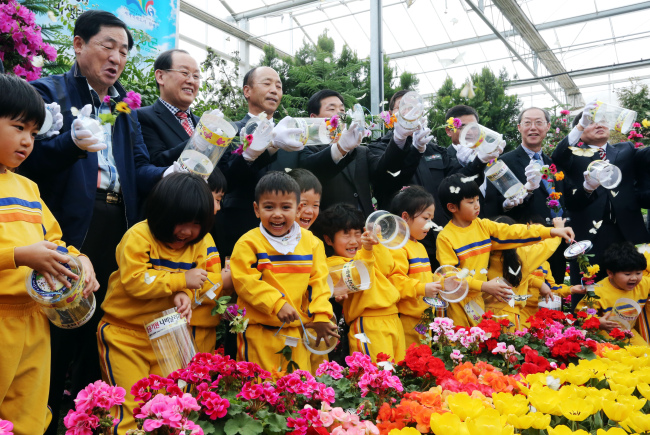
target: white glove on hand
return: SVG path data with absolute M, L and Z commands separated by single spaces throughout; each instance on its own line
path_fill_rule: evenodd
M 474 160 L 475 154 L 474 150 L 468 147 L 460 145 L 454 145 L 457 152 L 456 157 L 459 162 L 462 166 L 466 166 L 470 162 Z
M 591 192 L 592 192 L 598 188 L 601 184 L 600 183 L 597 179 L 593 178 L 590 176 L 588 170 L 583 173 L 584 178 L 583 187 L 586 191 Z
M 517 197 L 509 199 L 504 200 L 503 204 L 503 208 L 504 210 L 508 210 L 522 204 L 525 198 L 525 196 L 520 196 L 522 197 Z
M 420 153 L 424 153 L 426 149 L 426 145 L 434 138 L 431 134 L 431 129 L 427 125 L 426 121 L 423 120 L 420 125 L 422 126 L 413 133 L 413 145 Z
M 597 100 L 593 100 L 584 107 L 581 118 L 579 123 L 583 128 L 587 128 L 592 122 L 593 124 L 592 112 L 598 105 Z
M 400 149 L 404 147 L 407 137 L 412 135 L 414 131 L 408 130 L 401 126 L 399 122 L 395 122 L 394 126 L 394 130 L 393 139 Z
M 72 139 L 76 146 L 85 151 L 90 152 L 97 152 L 107 148 L 107 145 L 103 143 L 99 143 L 99 140 L 93 136 L 93 133 L 85 128 L 81 119 L 76 118 L 72 123 L 71 134 Z M 83 116 L 89 116 L 92 112 L 92 107 L 89 103 L 80 110 L 80 114 Z
M 525 169 L 526 182 L 524 186 L 528 191 L 532 191 L 539 188 L 542 179 L 542 175 L 539 169 L 539 165 L 535 163 L 531 160 L 529 164 Z
M 219 117 L 223 118 L 224 116 L 223 112 L 220 109 L 216 108 L 218 109 L 214 109 L 208 113 L 211 115 L 215 115 Z
M 477 153 L 478 158 L 484 163 L 487 163 L 499 157 L 499 156 L 504 150 L 506 146 L 506 142 L 502 139 L 494 151 L 490 153 L 486 153 L 482 151 L 480 146 Z
M 359 127 L 357 122 L 353 122 L 348 129 L 344 129 L 339 139 L 338 144 L 342 150 L 348 153 L 350 152 L 360 145 L 363 138 L 363 129 Z
M 292 134 L 298 136 L 302 133 L 302 129 L 298 128 L 289 128 L 288 124 L 293 119 L 289 116 L 286 116 L 276 125 L 273 131 L 273 138 L 272 145 L 289 152 L 298 151 L 302 150 L 305 146 L 297 140 L 291 138 Z
M 259 138 L 256 139 L 254 134 L 253 138 L 253 142 L 243 151 L 242 156 L 246 161 L 251 162 L 257 159 L 266 149 L 271 143 L 261 144 L 261 139 Z M 243 142 L 243 138 L 247 135 L 246 134 L 243 127 L 240 131 L 239 136 Z
M 45 105 L 47 111 L 48 109 L 52 115 L 53 121 L 51 128 L 44 134 L 48 138 L 59 134 L 61 129 L 63 125 L 63 116 L 61 113 L 60 105 L 55 102 Z
M 182 172 L 189 172 L 188 170 L 183 168 L 178 161 L 174 161 L 172 165 L 167 168 L 163 174 L 163 178 L 173 173 Z

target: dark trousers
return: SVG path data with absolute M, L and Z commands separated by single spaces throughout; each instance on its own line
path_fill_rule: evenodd
M 51 377 L 48 404 L 52 410 L 53 419 L 45 435 L 56 435 L 61 411 L 60 407 L 65 386 L 66 374 L 70 375 L 71 387 L 70 391 L 73 397 L 90 383 L 101 379 L 101 373 L 97 339 L 97 327 L 103 315 L 100 306 L 106 294 L 110 274 L 118 269 L 115 254 L 117 246 L 126 231 L 126 218 L 124 204 L 109 204 L 99 196 L 95 201 L 92 221 L 82 246 L 77 248 L 91 260 L 100 288 L 95 294 L 97 307 L 94 316 L 84 325 L 76 329 L 64 330 L 51 325 Z M 122 386 L 129 391 L 131 386 Z

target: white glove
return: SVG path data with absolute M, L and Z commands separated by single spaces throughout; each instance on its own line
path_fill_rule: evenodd
M 591 192 L 595 190 L 601 185 L 599 181 L 595 178 L 590 177 L 588 170 L 583 173 L 584 178 L 583 187 L 586 191 Z
M 251 162 L 257 159 L 266 149 L 270 143 L 265 144 L 261 144 L 261 140 L 258 136 L 257 140 L 254 134 L 253 137 L 253 142 L 243 151 L 242 156 L 246 161 Z M 243 127 L 240 131 L 239 136 L 242 141 L 246 134 Z
M 298 151 L 302 150 L 305 146 L 297 140 L 291 138 L 292 134 L 298 136 L 302 133 L 302 128 L 290 128 L 286 125 L 293 119 L 289 116 L 286 116 L 276 125 L 273 131 L 273 138 L 272 145 L 289 152 Z
M 503 208 L 504 210 L 508 210 L 522 204 L 525 198 L 525 196 L 518 196 L 520 197 L 516 197 L 509 199 L 504 200 L 503 204 Z
M 401 126 L 399 122 L 395 122 L 394 127 L 394 131 L 393 138 L 395 142 L 399 148 L 403 148 L 405 144 L 407 137 L 413 134 L 413 130 L 408 130 Z
M 466 166 L 470 162 L 474 160 L 475 154 L 473 149 L 460 145 L 455 146 L 457 152 L 456 157 L 459 162 L 462 166 Z
M 45 105 L 47 111 L 48 109 L 52 115 L 53 121 L 51 128 L 44 134 L 48 138 L 59 134 L 61 129 L 63 125 L 63 115 L 61 114 L 60 105 L 55 102 Z
M 426 145 L 434 138 L 431 134 L 431 129 L 427 125 L 426 120 L 422 119 L 420 123 L 420 128 L 413 133 L 413 145 L 420 153 L 424 153 L 426 149 Z
M 598 105 L 597 100 L 593 100 L 584 107 L 579 123 L 583 128 L 587 128 L 593 121 L 592 114 L 592 110 L 596 109 Z
M 539 188 L 542 179 L 542 175 L 539 169 L 539 165 L 531 160 L 529 164 L 525 169 L 526 182 L 524 186 L 528 191 L 532 191 Z
M 481 150 L 480 146 L 477 153 L 478 158 L 484 163 L 487 163 L 497 158 L 504 150 L 506 146 L 506 141 L 502 140 L 497 146 L 494 151 L 490 153 L 486 153 Z
M 357 122 L 353 122 L 348 129 L 344 129 L 339 139 L 338 144 L 345 153 L 349 153 L 350 152 L 360 145 L 363 137 L 363 129 L 359 127 Z
M 183 168 L 178 161 L 174 161 L 172 165 L 167 168 L 163 174 L 163 178 L 173 173 L 180 172 L 189 172 L 188 170 Z
M 219 117 L 223 118 L 224 116 L 223 112 L 220 109 L 216 108 L 218 109 L 214 109 L 208 113 L 211 115 L 215 115 Z
M 86 129 L 83 124 L 82 120 L 77 118 L 72 122 L 71 135 L 72 139 L 76 146 L 85 151 L 90 152 L 97 152 L 107 148 L 107 144 L 100 143 L 98 139 L 94 137 L 92 132 Z M 92 107 L 89 103 L 80 110 L 80 114 L 83 116 L 89 116 L 92 112 Z

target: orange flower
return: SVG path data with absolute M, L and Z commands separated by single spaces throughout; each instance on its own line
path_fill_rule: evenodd
M 388 435 L 388 434 L 392 429 L 396 429 L 400 430 L 405 427 L 404 423 L 400 421 L 396 422 L 384 422 L 377 424 L 377 428 L 379 429 L 380 433 L 380 435 Z
M 563 172 L 560 171 L 556 173 L 554 177 L 556 181 L 562 181 L 564 179 L 564 175 Z
M 620 349 L 620 347 L 616 345 L 609 343 L 596 343 L 597 348 L 595 352 L 595 354 L 599 357 L 603 357 L 604 351 L 608 349 L 612 349 L 615 350 Z
M 455 376 L 457 380 L 463 383 L 474 383 L 478 382 L 478 378 L 477 377 L 473 372 L 472 370 L 463 370 L 456 373 Z
M 388 403 L 384 403 L 381 407 L 378 414 L 377 420 L 380 421 L 390 421 L 393 419 L 394 411 Z
M 440 394 L 436 391 L 428 391 L 421 394 L 420 401 L 424 406 L 429 408 L 440 409 L 442 402 L 442 398 Z
M 550 198 L 555 200 L 559 200 L 561 195 L 563 195 L 559 192 L 552 192 L 549 196 Z
M 417 424 L 416 429 L 422 433 L 429 433 L 431 430 L 431 426 L 430 419 L 431 421 L 431 416 L 434 412 L 432 409 L 424 408 L 415 416 L 415 419 Z

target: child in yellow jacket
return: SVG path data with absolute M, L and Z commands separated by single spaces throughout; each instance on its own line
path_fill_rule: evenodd
M 431 228 L 435 209 L 433 196 L 419 186 L 407 186 L 395 195 L 391 204 L 391 213 L 401 217 L 408 223 L 410 235 L 409 239 L 403 248 L 390 250 L 396 265 L 397 273 L 391 275 L 391 281 L 399 291 L 401 296 L 397 306 L 405 337 L 405 345 L 407 349 L 413 343 L 420 344 L 424 336 L 416 331 L 415 327 L 419 324 L 423 313 L 430 306 L 424 302 L 424 297 L 434 297 L 441 288 L 441 284 L 434 281 L 430 263 L 425 247 L 418 241 L 423 239 Z
M 444 179 L 439 187 L 439 196 L 447 214 L 451 219 L 437 238 L 437 255 L 440 265 L 450 265 L 466 270 L 469 292 L 463 302 L 450 304 L 448 314 L 457 326 L 472 326 L 478 324 L 485 309 L 483 293 L 504 299 L 511 293 L 511 288 L 498 277 L 488 281 L 487 276 L 489 259 L 491 250 L 503 250 L 531 244 L 550 237 L 563 237 L 570 240 L 575 236 L 570 228 L 555 228 L 551 229 L 536 225 L 529 228 L 525 225 L 509 225 L 478 218 L 480 208 L 479 199 L 480 191 L 475 182 L 456 173 Z
M 285 172 L 270 172 L 260 179 L 256 187 L 254 209 L 261 222 L 260 227 L 247 232 L 237 242 L 231 258 L 232 281 L 239 297 L 238 304 L 247 310 L 249 324 L 246 331 L 238 335 L 237 360 L 255 362 L 267 371 L 281 371 L 286 369 L 288 362 L 284 355 L 277 354 L 287 346 L 291 348 L 291 360 L 304 370 L 310 370 L 310 353 L 301 341 L 302 325 L 310 322 L 317 334 L 317 341 L 333 336 L 338 338 L 335 326 L 329 321 L 333 314 L 329 300 L 330 292 L 327 283 L 328 273 L 323 246 L 311 232 L 300 227 L 296 221 L 300 191 L 298 184 Z M 310 293 L 311 301 L 308 305 L 308 314 L 301 309 L 303 298 Z
M 36 184 L 13 172 L 30 154 L 33 149 L 35 137 L 43 124 L 45 108 L 42 98 L 28 83 L 18 77 L 0 74 L 0 284 L 0 341 L 2 348 L 0 355 L 0 419 L 13 421 L 15 435 L 42 434 L 47 428 L 51 416 L 47 408 L 50 374 L 50 327 L 47 317 L 26 291 L 25 278 L 32 268 L 42 274 L 51 289 L 61 284 L 70 287 L 70 280 L 79 279 L 65 264 L 69 259 L 56 249 L 66 251 L 59 224 L 41 198 Z M 83 296 L 87 297 L 99 288 L 92 265 L 87 257 L 79 256 L 86 278 Z M 74 247 L 67 246 L 69 254 L 80 255 Z
M 103 374 L 109 384 L 123 386 L 127 391 L 124 404 L 118 408 L 116 433 L 123 433 L 136 427 L 133 411 L 137 405 L 130 389 L 137 381 L 151 374 L 164 375 L 158 363 L 144 325 L 154 320 L 161 312 L 175 307 L 179 314 L 191 324 L 191 302 L 195 291 L 207 291 L 215 283 L 221 283 L 219 256 L 212 238 L 208 233 L 214 220 L 214 200 L 206 183 L 201 177 L 188 173 L 177 173 L 163 178 L 152 190 L 146 204 L 146 220 L 135 225 L 127 231 L 117 248 L 116 255 L 119 269 L 111 275 L 106 297 L 102 305 L 104 316 L 98 327 L 98 342 Z

